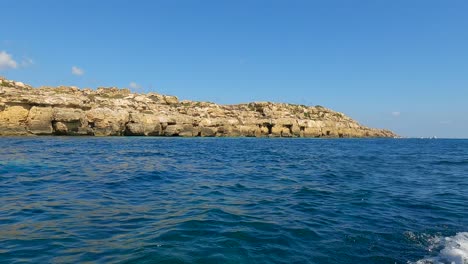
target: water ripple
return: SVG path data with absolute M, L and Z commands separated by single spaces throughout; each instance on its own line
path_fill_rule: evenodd
M 458 250 L 456 242 L 465 247 L 468 223 L 468 174 L 468 140 L 357 140 L 272 139 L 94 138 L 40 137 L 35 138 L 0 138 L 0 263 L 7 263 L 233 263 L 409 263 L 450 263 L 445 261 L 462 259 L 465 252 Z

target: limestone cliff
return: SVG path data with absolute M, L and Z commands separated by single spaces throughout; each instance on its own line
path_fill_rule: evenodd
M 84 135 L 107 136 L 134 136 L 233 137 L 243 136 L 248 137 L 396 137 L 393 131 L 374 129 L 363 126 L 341 113 L 319 106 L 309 106 L 280 103 L 261 102 L 233 105 L 221 105 L 207 102 L 179 101 L 177 97 L 154 93 L 136 94 L 127 89 L 107 88 L 99 88 L 95 90 L 72 87 L 46 87 L 34 88 L 25 84 L 0 78 L 0 135 Z

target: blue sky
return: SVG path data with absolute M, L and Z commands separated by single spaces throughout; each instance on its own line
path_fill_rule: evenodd
M 100 1 L 3 0 L 0 27 L 0 75 L 34 85 L 75 85 L 81 87 L 111 86 L 128 87 L 140 92 L 154 91 L 178 96 L 182 99 L 209 101 L 226 104 L 254 101 L 270 101 L 325 106 L 344 113 L 369 126 L 391 129 L 404 136 L 468 137 L 468 1 L 434 0 L 349 0 L 306 1 L 244 0 Z

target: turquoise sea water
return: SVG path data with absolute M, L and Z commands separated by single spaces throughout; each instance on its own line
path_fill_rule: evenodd
M 40 137 L 36 138 L 0 138 L 0 263 L 309 263 L 468 263 L 468 140 L 370 139 L 305 139 L 137 138 Z

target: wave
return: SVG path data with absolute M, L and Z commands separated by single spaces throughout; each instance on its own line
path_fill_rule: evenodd
M 431 240 L 431 244 L 429 247 L 430 251 L 436 248 L 441 248 L 437 256 L 425 258 L 414 262 L 408 262 L 415 264 L 468 264 L 468 232 L 459 232 L 455 236 L 442 238 L 443 237 L 435 237 Z
M 468 160 L 441 160 L 439 161 L 433 162 L 434 165 L 468 165 Z

